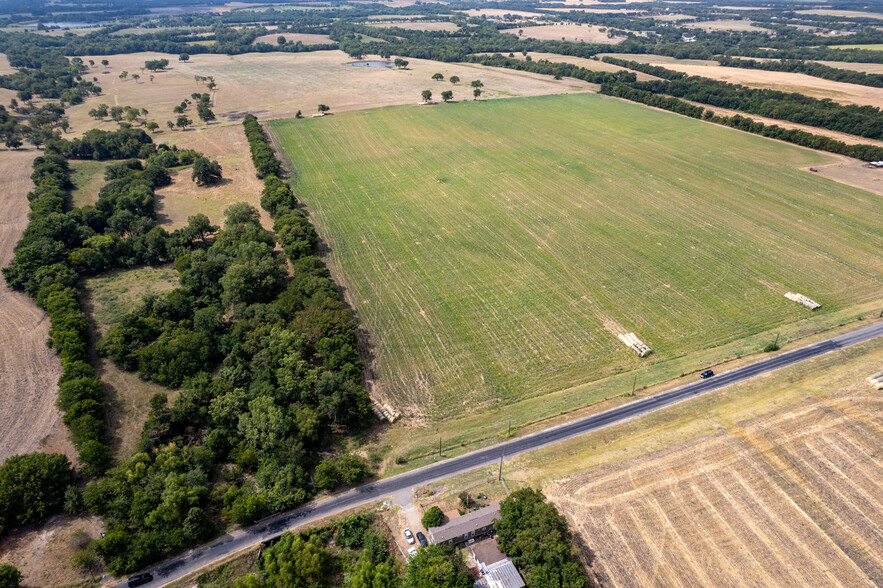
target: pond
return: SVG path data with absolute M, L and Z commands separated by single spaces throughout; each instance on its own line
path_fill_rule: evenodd
M 346 65 L 361 67 L 392 67 L 395 63 L 388 61 L 357 61 L 344 64 Z

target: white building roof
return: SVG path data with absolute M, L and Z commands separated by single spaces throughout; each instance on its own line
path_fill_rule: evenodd
M 525 584 L 517 569 L 514 565 L 508 558 L 481 568 L 483 579 L 486 581 L 489 588 L 524 588 Z

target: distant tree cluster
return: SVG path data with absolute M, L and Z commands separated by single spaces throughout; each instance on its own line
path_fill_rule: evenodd
M 90 81 L 83 80 L 82 75 L 87 68 L 79 57 L 74 61 L 69 60 L 57 49 L 35 49 L 26 45 L 8 44 L 0 43 L 6 53 L 11 65 L 20 68 L 16 73 L 0 76 L 0 87 L 7 88 L 18 91 L 20 100 L 27 101 L 34 95 L 47 99 L 56 99 L 69 104 L 80 104 L 87 96 L 101 94 L 101 88 Z
M 145 68 L 151 71 L 155 71 L 164 70 L 169 64 L 169 60 L 164 58 L 160 59 L 149 60 L 145 61 Z

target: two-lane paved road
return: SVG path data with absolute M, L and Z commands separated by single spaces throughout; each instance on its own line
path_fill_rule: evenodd
M 379 481 L 273 517 L 233 535 L 227 535 L 211 543 L 165 562 L 151 570 L 155 578 L 150 587 L 170 582 L 228 555 L 262 541 L 275 537 L 291 527 L 331 515 L 365 503 L 376 501 L 400 491 L 495 463 L 503 456 L 512 456 L 593 431 L 729 385 L 768 372 L 833 351 L 883 336 L 883 323 L 881 323 L 753 363 L 722 374 L 649 397 L 597 414 L 500 444 Z

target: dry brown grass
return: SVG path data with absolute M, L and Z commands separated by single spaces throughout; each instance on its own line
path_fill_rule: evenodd
M 61 365 L 53 350 L 46 346 L 50 324 L 46 313 L 40 309 L 24 293 L 11 291 L 0 279 L 0 394 L 0 462 L 13 455 L 39 451 L 66 453 L 73 461 L 76 454 L 61 420 L 62 414 L 55 406 L 57 395 L 57 381 L 61 373 Z M 0 151 L 0 267 L 7 265 L 13 256 L 13 249 L 28 223 L 27 214 L 29 210 L 26 194 L 33 187 L 30 180 L 31 162 L 40 152 L 33 150 L 9 151 Z
M 86 546 L 91 539 L 97 539 L 104 528 L 101 518 L 93 516 L 81 516 L 57 515 L 39 528 L 28 528 L 15 531 L 0 541 L 0 563 L 8 563 L 17 567 L 24 576 L 23 586 L 62 586 L 81 583 L 91 579 L 90 575 L 74 569 L 71 565 L 71 560 L 76 552 Z
M 622 41 L 625 37 L 610 37 L 606 31 L 602 32 L 595 26 L 569 23 L 563 24 L 526 27 L 522 29 L 516 28 L 500 30 L 501 33 L 519 34 L 519 30 L 523 31 L 522 38 L 531 38 L 541 40 L 558 40 L 577 41 L 593 43 L 616 44 Z
M 190 168 L 172 173 L 173 184 L 157 191 L 157 212 L 159 223 L 170 231 L 186 225 L 188 217 L 198 213 L 206 214 L 213 224 L 223 225 L 223 211 L 230 205 L 237 202 L 247 202 L 260 210 L 263 227 L 270 229 L 273 223 L 267 212 L 260 207 L 260 198 L 263 184 L 257 177 L 242 126 L 238 124 L 204 127 L 182 132 L 178 131 L 164 134 L 167 142 L 176 144 L 180 147 L 195 149 L 218 161 L 222 165 L 224 181 L 218 186 L 199 187 L 192 181 Z
M 859 361 L 821 359 L 821 381 L 786 375 L 785 393 L 773 393 L 775 374 L 750 384 L 763 396 L 755 409 L 764 410 L 764 415 L 728 425 L 729 404 L 700 401 L 711 407 L 716 434 L 701 436 L 645 456 L 597 467 L 547 486 L 545 491 L 566 515 L 569 524 L 596 556 L 592 569 L 606 586 L 655 585 L 778 585 L 873 586 L 883 581 L 883 487 L 879 486 L 883 465 L 878 455 L 883 436 L 883 399 L 862 380 L 879 355 L 880 345 L 868 347 Z M 709 420 L 694 402 L 695 421 Z M 737 390 L 723 393 L 726 399 L 739 399 Z M 658 434 L 661 415 L 649 427 Z M 757 402 L 746 396 L 736 404 Z M 687 414 L 687 407 L 669 409 Z M 599 441 L 584 437 L 583 445 Z
M 295 43 L 300 42 L 306 45 L 327 44 L 332 42 L 328 35 L 303 33 L 277 33 L 262 36 L 255 39 L 254 43 L 268 43 L 273 45 L 277 45 L 277 40 L 279 36 L 283 36 L 288 41 Z
M 89 75 L 97 77 L 105 94 L 68 109 L 74 132 L 81 132 L 93 128 L 114 129 L 117 125 L 110 120 L 95 121 L 86 113 L 100 103 L 148 107 L 150 118 L 164 127 L 166 120 L 174 120 L 172 108 L 193 93 L 206 91 L 205 86 L 195 82 L 194 75 L 212 75 L 219 86 L 214 97 L 214 110 L 221 123 L 231 116 L 238 120 L 244 112 L 252 112 L 260 118 L 291 118 L 300 109 L 306 115 L 313 113 L 319 103 L 327 104 L 335 111 L 353 110 L 419 102 L 422 89 L 437 89 L 439 84 L 431 80 L 432 73 L 441 72 L 447 77 L 457 75 L 463 80 L 481 79 L 485 86 L 484 98 L 524 96 L 588 91 L 589 85 L 574 80 L 556 81 L 547 76 L 470 64 L 442 63 L 411 58 L 408 69 L 369 68 L 345 66 L 351 59 L 342 51 L 322 51 L 296 54 L 288 53 L 246 54 L 237 56 L 215 55 L 193 55 L 187 63 L 178 62 L 176 56 L 165 56 L 172 62 L 169 71 L 155 73 L 151 83 L 148 72 L 143 73 L 140 82 L 119 80 L 120 71 L 139 72 L 145 60 L 160 56 L 152 53 L 109 56 L 110 68 L 93 68 Z M 161 141 L 180 133 L 157 133 L 156 139 Z M 105 57 L 92 57 L 98 62 Z M 456 100 L 458 87 L 453 87 Z

